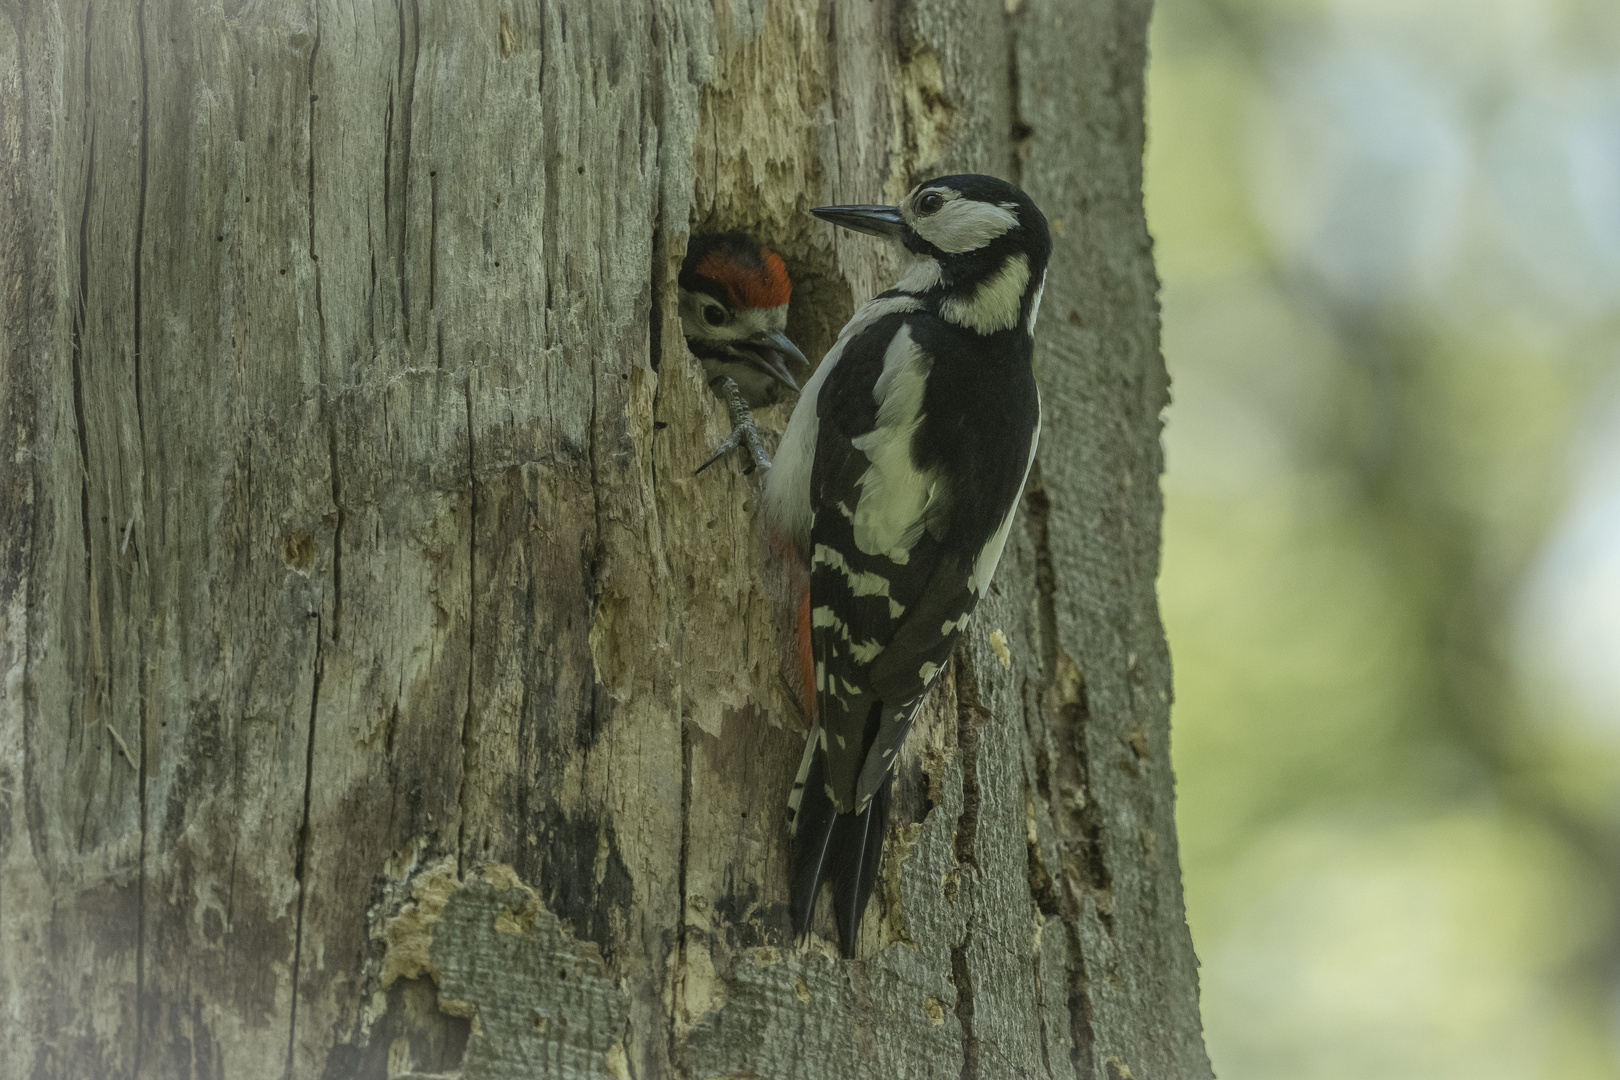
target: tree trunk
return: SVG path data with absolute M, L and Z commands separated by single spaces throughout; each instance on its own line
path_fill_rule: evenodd
M 0 272 L 4 295 L 0 441 L 0 1076 L 69 1077 L 1182 1077 L 1208 1077 L 1178 875 L 1168 749 L 1169 667 L 1157 611 L 1159 416 L 1167 398 L 1140 184 L 1147 0 L 991 0 L 516 3 L 9 3 L 0 12 Z M 807 206 L 898 197 L 918 178 L 989 171 L 1020 181 L 1049 214 L 1056 244 L 1036 351 L 1047 421 L 1023 515 L 992 594 L 905 750 L 884 874 L 854 963 L 791 940 L 783 811 L 807 725 L 787 689 L 789 632 L 757 521 L 758 482 L 731 461 L 693 477 L 727 425 L 679 334 L 674 279 L 690 231 L 744 226 L 784 254 L 796 284 L 790 333 L 813 358 L 893 269 L 876 243 L 814 222 Z

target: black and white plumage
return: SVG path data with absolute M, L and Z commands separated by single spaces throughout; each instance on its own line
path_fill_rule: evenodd
M 925 696 L 943 669 L 1000 559 L 1033 456 L 1040 426 L 1040 402 L 1032 371 L 1033 334 L 1051 248 L 1045 217 L 1022 190 L 994 177 L 959 174 L 919 184 L 899 206 L 828 207 L 811 211 L 830 222 L 897 241 L 905 267 L 898 283 L 859 308 L 800 395 L 765 491 L 766 512 L 807 568 L 817 718 L 790 804 L 794 849 L 792 911 L 800 933 L 808 929 L 822 881 L 831 881 L 842 952 L 852 956 L 856 932 L 877 876 L 886 826 L 888 789 L 899 749 Z
M 756 467 L 770 467 L 752 417 L 751 408 L 775 403 L 783 393 L 800 389 L 792 371 L 808 372 L 808 360 L 784 333 L 792 286 L 782 259 L 750 235 L 736 231 L 696 236 L 689 245 L 678 279 L 681 323 L 689 349 L 701 362 L 710 385 L 729 408 L 733 429 L 730 436 L 700 472 L 738 446 L 746 444 L 751 460 L 749 473 Z

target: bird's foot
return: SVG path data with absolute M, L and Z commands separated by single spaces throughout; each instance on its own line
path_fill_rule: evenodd
M 751 461 L 743 475 L 751 474 L 757 468 L 768 470 L 771 466 L 750 409 L 743 397 L 737 383 L 732 378 L 722 376 L 710 383 L 727 406 L 733 426 L 731 433 L 718 449 L 714 456 L 696 470 L 693 475 L 701 473 L 733 450 L 745 446 Z

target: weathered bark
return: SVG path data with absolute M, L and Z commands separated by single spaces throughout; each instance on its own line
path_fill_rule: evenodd
M 547 3 L 8 3 L 0 13 L 1 284 L 0 435 L 0 1075 L 37 1077 L 732 1076 L 1206 1077 L 1176 857 L 1168 750 L 1169 665 L 1157 614 L 1159 415 L 1166 398 L 1140 181 L 1145 0 L 969 0 Z M 691 228 L 754 228 L 785 256 L 797 283 L 790 331 L 813 357 L 891 269 L 873 243 L 814 223 L 807 206 L 901 194 L 916 178 L 967 169 L 1017 178 L 1052 218 L 1056 244 L 1037 345 L 1046 428 L 1021 527 L 954 669 L 907 747 L 887 865 L 856 963 L 789 940 L 782 812 L 805 728 L 784 685 L 786 635 L 756 521 L 757 482 L 731 465 L 692 477 L 725 423 L 678 334 L 673 280 Z

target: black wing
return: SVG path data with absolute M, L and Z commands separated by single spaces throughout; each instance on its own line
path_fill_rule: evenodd
M 980 595 L 973 578 L 986 545 L 999 549 L 1026 474 L 1038 420 L 1038 402 L 1029 368 L 1029 339 L 1023 334 L 966 337 L 923 312 L 882 320 L 850 343 L 819 397 L 817 453 L 812 469 L 811 608 L 820 720 L 827 740 L 829 793 L 842 813 L 860 810 L 894 760 L 918 705 L 949 657 Z
M 963 337 L 922 312 L 885 317 L 849 341 L 818 396 L 816 450 L 811 472 L 810 603 L 818 708 L 818 739 L 807 748 L 795 818 L 794 918 L 801 932 L 807 928 L 821 879 L 832 880 L 842 949 L 848 955 L 878 868 L 893 765 L 919 705 L 945 664 L 980 596 L 993 559 L 978 564 L 988 544 L 998 553 L 1027 470 L 1039 415 L 1026 338 L 975 338 L 972 351 L 952 353 Z

